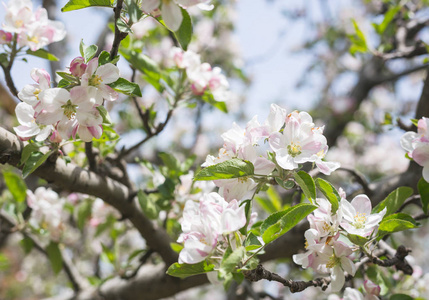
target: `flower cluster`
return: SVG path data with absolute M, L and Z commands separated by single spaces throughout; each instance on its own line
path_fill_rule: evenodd
M 244 129 L 233 123 L 233 128 L 223 134 L 224 144 L 217 157 L 209 155 L 203 165 L 205 167 L 226 161 L 236 157 L 251 162 L 254 166 L 254 174 L 261 176 L 266 176 L 278 170 L 276 174 L 283 174 L 282 169 L 291 171 L 299 168 L 300 164 L 308 162 L 315 163 L 320 172 L 328 175 L 339 167 L 339 163 L 322 161 L 328 149 L 326 138 L 323 134 L 323 128 L 316 127 L 308 113 L 294 111 L 289 114 L 282 108 L 272 103 L 270 113 L 264 124 L 259 123 L 256 117 L 249 121 Z M 257 185 L 255 178 L 243 178 L 216 180 L 215 184 L 220 188 L 220 192 L 225 199 L 244 199 Z M 269 156 L 261 151 L 268 140 L 268 148 Z
M 197 5 L 200 9 L 205 10 L 209 10 L 213 9 L 213 5 L 208 4 L 212 0 L 146 0 L 142 2 L 142 9 L 145 13 L 150 14 L 155 17 L 158 17 L 162 15 L 163 20 L 168 28 L 173 31 L 177 31 L 182 23 L 183 17 L 182 12 L 180 7 L 186 8 Z
M 5 11 L 6 13 L 3 25 L 3 30 L 0 30 L 0 44 L 10 44 L 13 40 L 13 36 L 16 35 L 19 47 L 29 47 L 33 52 L 51 43 L 59 41 L 65 37 L 66 33 L 63 22 L 49 20 L 48 18 L 46 9 L 40 8 L 33 12 L 33 5 L 31 0 L 10 0 L 7 5 L 4 4 Z
M 218 252 L 223 253 L 228 246 L 228 241 L 227 237 L 229 234 L 239 230 L 246 224 L 246 219 L 244 205 L 239 206 L 237 200 L 233 200 L 229 203 L 217 193 L 204 194 L 198 203 L 191 200 L 187 200 L 183 214 L 182 229 L 183 233 L 179 237 L 178 242 L 183 242 L 184 246 L 179 256 L 179 263 L 195 264 Z
M 171 51 L 171 56 L 175 64 L 178 68 L 186 70 L 186 74 L 190 82 L 191 88 L 193 94 L 199 96 L 203 95 L 206 91 L 210 92 L 215 100 L 224 102 L 229 99 L 229 84 L 225 76 L 221 73 L 221 69 L 217 67 L 212 68 L 211 65 L 205 62 L 201 64 L 200 56 L 192 51 L 184 51 L 180 48 L 174 47 Z
M 85 65 L 83 58 L 79 57 L 73 60 L 70 66 L 71 74 L 65 73 L 68 79 L 72 79 L 73 84 L 63 87 L 50 88 L 51 77 L 44 69 L 32 69 L 31 76 L 37 84 L 26 85 L 17 96 L 23 101 L 16 106 L 16 113 L 20 126 L 13 128 L 21 139 L 26 140 L 35 136 L 36 141 L 42 141 L 50 137 L 51 142 L 60 142 L 71 137 L 75 140 L 77 135 L 85 142 L 91 141 L 93 137 L 100 138 L 102 131 L 102 125 L 103 119 L 98 108 L 106 100 L 112 101 L 118 98 L 118 93 L 106 84 L 114 82 L 119 78 L 119 69 L 110 62 L 100 66 L 97 58 L 93 58 Z
M 401 146 L 408 152 L 408 156 L 414 160 L 418 164 L 423 167 L 423 172 L 422 174 L 424 179 L 429 183 L 429 133 L 428 128 L 429 122 L 429 118 L 424 117 L 418 121 L 417 126 L 418 130 L 417 133 L 412 131 L 407 132 L 402 136 L 401 141 Z
M 51 239 L 58 241 L 60 239 L 63 229 L 62 218 L 61 218 L 63 209 L 64 201 L 60 199 L 58 194 L 50 189 L 46 189 L 45 187 L 40 187 L 35 190 L 34 194 L 31 190 L 27 190 L 27 204 L 32 210 L 29 223 L 33 228 L 46 230 L 50 233 Z
M 365 237 L 369 236 L 374 232 L 384 216 L 386 212 L 386 207 L 379 213 L 371 214 L 371 200 L 365 195 L 358 195 L 350 202 L 346 201 L 344 192 L 340 189 L 341 199 L 342 197 L 338 210 L 333 212 L 331 203 L 327 200 L 323 198 L 317 198 L 316 201 L 319 207 L 312 214 L 307 217 L 311 227 L 305 232 L 306 244 L 306 252 L 301 254 L 297 254 L 293 256 L 294 262 L 300 265 L 304 268 L 310 267 L 320 273 L 330 273 L 332 291 L 338 291 L 343 287 L 345 280 L 344 271 L 351 275 L 355 274 L 356 268 L 349 256 L 353 253 L 352 247 L 339 240 L 341 230 L 343 229 L 348 233 L 358 235 Z

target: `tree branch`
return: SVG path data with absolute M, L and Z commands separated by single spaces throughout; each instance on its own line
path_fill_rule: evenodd
M 71 163 L 67 164 L 60 158 L 53 162 L 48 161 L 39 167 L 33 174 L 63 189 L 86 194 L 101 198 L 107 203 L 116 208 L 124 217 L 129 219 L 140 233 L 145 239 L 149 247 L 158 253 L 167 264 L 175 263 L 178 257 L 177 253 L 172 250 L 170 246 L 170 239 L 165 230 L 156 225 L 142 213 L 135 201 L 129 201 L 130 190 L 124 185 L 108 177 L 104 177 L 90 171 L 81 168 Z M 15 135 L 0 127 L 0 163 L 3 164 L 7 163 L 18 168 L 23 144 Z

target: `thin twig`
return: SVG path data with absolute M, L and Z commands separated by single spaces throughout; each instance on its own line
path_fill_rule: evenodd
M 140 259 L 140 263 L 139 264 L 136 268 L 131 274 L 127 275 L 125 274 L 121 276 L 121 278 L 126 279 L 130 279 L 135 277 L 140 269 L 147 261 L 154 252 L 152 249 L 148 249 L 145 253 Z
M 250 281 L 258 281 L 264 279 L 271 281 L 276 281 L 281 283 L 285 286 L 289 287 L 292 293 L 300 292 L 311 286 L 316 287 L 320 287 L 324 290 L 326 290 L 330 282 L 330 278 L 317 278 L 313 280 L 309 281 L 295 281 L 288 279 L 283 278 L 279 275 L 275 273 L 271 272 L 267 270 L 260 264 L 259 264 L 256 269 L 244 272 L 244 277 Z
M 129 34 L 120 31 L 117 25 L 117 23 L 120 18 L 123 5 L 123 0 L 117 0 L 117 4 L 115 8 L 114 9 L 114 16 L 115 28 L 114 39 L 110 53 L 110 59 L 113 60 L 118 54 L 120 42 Z
M 349 168 L 341 167 L 337 169 L 340 170 L 345 171 L 351 174 L 362 187 L 364 189 L 365 195 L 366 193 L 369 197 L 371 196 L 373 192 L 370 188 L 368 183 L 364 176 L 359 172 Z
M 93 152 L 92 146 L 92 142 L 85 142 L 85 150 L 86 156 L 88 161 L 89 169 L 90 170 L 95 172 L 97 166 L 96 165 L 95 156 Z
M 385 241 L 380 241 L 379 246 L 387 251 L 392 258 L 388 258 L 383 260 L 380 259 L 376 256 L 369 256 L 371 261 L 376 264 L 380 266 L 387 267 L 395 266 L 399 270 L 403 271 L 405 275 L 410 275 L 413 273 L 413 269 L 404 258 L 412 251 L 408 248 L 402 245 L 397 248 L 396 253 L 392 254 L 393 250 Z
M 414 195 L 405 200 L 401 207 L 398 210 L 398 212 L 400 212 L 407 206 L 411 204 L 413 204 L 421 206 L 420 199 L 420 195 Z

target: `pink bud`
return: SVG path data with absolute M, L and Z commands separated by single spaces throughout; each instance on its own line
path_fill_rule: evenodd
M 12 34 L 9 32 L 5 32 L 7 31 L 0 30 L 0 44 L 6 44 L 11 42 L 12 40 Z
M 51 79 L 49 74 L 45 69 L 39 68 L 33 68 L 30 74 L 31 78 L 36 82 L 40 84 L 41 84 L 41 80 L 45 82 L 49 85 Z
M 50 136 L 50 141 L 54 143 L 59 143 L 63 140 L 62 139 L 58 131 L 56 130 L 55 129 L 52 133 L 51 138 Z
M 70 70 L 71 74 L 75 76 L 80 77 L 85 73 L 87 66 L 88 65 L 84 63 L 84 58 L 80 57 L 76 57 L 75 60 L 74 58 L 70 64 Z
M 196 95 L 199 96 L 203 95 L 207 86 L 205 82 L 206 81 L 201 80 L 197 80 L 192 83 L 191 88 L 192 92 Z
M 378 296 L 379 295 L 381 290 L 380 286 L 376 285 L 376 284 L 369 280 L 365 280 L 364 283 L 364 287 L 367 293 L 367 294 L 372 295 Z

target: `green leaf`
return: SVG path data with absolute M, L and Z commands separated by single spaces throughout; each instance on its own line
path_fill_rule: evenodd
M 140 71 L 144 74 L 143 78 L 160 92 L 162 92 L 164 88 L 160 83 L 161 76 L 159 68 L 155 61 L 154 61 L 146 55 L 135 51 L 122 48 L 120 48 L 120 52 L 123 57 L 135 68 Z
M 116 256 L 114 252 L 108 247 L 102 243 L 101 242 L 102 250 L 102 254 L 105 260 L 106 260 L 112 264 L 114 264 L 116 259 Z
M 24 164 L 29 158 L 33 152 L 35 152 L 39 150 L 39 148 L 37 145 L 30 143 L 24 147 L 24 148 L 21 154 L 21 156 L 20 165 Z
M 341 197 L 340 197 L 338 192 L 333 185 L 329 182 L 319 178 L 317 178 L 315 182 L 318 188 L 324 195 L 331 204 L 331 210 L 333 215 L 337 210 L 339 206 L 339 202 L 341 201 Z
M 62 12 L 66 12 L 81 9 L 88 7 L 96 6 L 105 7 L 113 7 L 112 5 L 112 1 L 110 0 L 71 0 L 67 2 L 67 3 L 61 10 Z
M 34 244 L 33 240 L 28 237 L 24 237 L 20 242 L 20 244 L 23 249 L 25 254 L 26 254 L 30 253 L 33 248 Z
M 379 35 L 382 35 L 385 31 L 388 26 L 394 18 L 401 8 L 401 6 L 393 6 L 384 14 L 384 18 L 381 24 L 373 24 L 373 26 L 376 31 Z
M 360 29 L 356 21 L 352 20 L 353 25 L 355 30 L 355 34 L 354 35 L 350 35 L 348 36 L 351 42 L 351 46 L 350 47 L 349 52 L 354 56 L 356 52 L 360 52 L 364 53 L 368 51 L 368 48 L 365 36 L 361 30 Z
M 114 129 L 107 125 L 103 125 L 103 132 L 100 138 L 98 139 L 93 138 L 93 142 L 94 141 L 102 143 L 114 141 L 118 140 L 120 137 L 116 132 Z
M 207 91 L 201 97 L 202 100 L 207 103 L 218 109 L 223 112 L 227 114 L 228 110 L 225 102 L 215 100 L 212 94 L 209 90 L 205 90 Z
M 263 222 L 261 226 L 261 231 L 263 240 L 266 244 L 273 241 L 291 229 L 296 225 L 310 213 L 318 207 L 311 204 L 301 203 L 285 210 L 271 215 L 265 220 Z
M 175 263 L 171 265 L 168 269 L 166 273 L 171 276 L 182 278 L 184 278 L 195 275 L 209 272 L 213 271 L 215 267 L 213 264 L 209 264 L 205 261 L 204 261 L 194 264 L 183 264 Z
M 102 117 L 103 121 L 103 124 L 108 124 L 108 125 L 112 124 L 112 121 L 108 112 L 104 106 L 102 105 L 98 106 L 96 108 L 99 112 Z
M 127 80 L 123 78 L 119 78 L 118 80 L 110 84 L 108 84 L 111 88 L 118 92 L 123 94 L 136 96 L 138 97 L 142 97 L 142 94 L 139 85 L 135 83 L 130 82 Z
M 366 238 L 361 236 L 352 234 L 348 234 L 347 236 L 350 241 L 351 242 L 361 247 L 365 247 L 363 246 L 370 240 Z
M 24 181 L 21 177 L 15 173 L 11 172 L 3 172 L 3 176 L 7 187 L 11 193 L 14 199 L 19 203 L 25 202 L 27 195 L 27 187 Z
M 267 191 L 267 194 L 268 198 L 264 198 L 256 195 L 255 199 L 262 208 L 267 212 L 271 214 L 280 211 L 282 208 L 281 198 L 279 196 L 273 186 L 270 186 Z
M 427 182 L 422 178 L 421 178 L 418 183 L 418 189 L 420 196 L 423 210 L 426 215 L 428 214 L 429 206 L 429 183 Z
M 143 212 L 148 218 L 152 219 L 156 219 L 158 218 L 159 210 L 155 202 L 153 202 L 151 198 L 146 195 L 142 190 L 138 190 L 138 200 L 141 208 Z
M 9 57 L 7 53 L 0 53 L 0 65 L 5 66 L 3 67 L 7 67 L 9 63 Z
M 375 207 L 373 208 L 372 213 L 378 213 L 384 209 L 386 207 L 387 210 L 384 218 L 396 212 L 402 205 L 406 199 L 410 197 L 413 193 L 413 189 L 409 187 L 399 187 L 388 195 L 386 198 Z
M 170 243 L 170 247 L 173 248 L 171 249 L 177 253 L 181 253 L 180 252 L 184 247 L 183 245 L 176 243 Z
M 254 175 L 254 168 L 253 164 L 248 161 L 236 158 L 210 166 L 203 169 L 194 176 L 194 181 L 203 180 L 213 180 L 224 179 L 239 178 Z
M 54 55 L 43 49 L 39 49 L 35 51 L 29 49 L 25 52 L 28 54 L 34 56 L 51 61 L 59 61 L 59 59 Z
M 229 255 L 225 255 L 220 265 L 220 273 L 223 274 L 229 273 L 235 271 L 236 267 L 240 264 L 246 253 L 245 247 L 241 246 L 236 249 L 231 253 Z
M 121 18 L 117 20 L 116 24 L 119 30 L 120 31 L 124 33 L 132 33 L 132 31 L 130 25 L 126 23 L 123 19 L 122 20 Z
M 125 0 L 127 7 L 129 18 L 132 23 L 134 23 L 138 22 L 143 15 L 143 14 L 140 8 L 137 4 L 135 0 Z
M 309 200 L 312 204 L 316 197 L 316 190 L 315 183 L 313 179 L 309 174 L 304 171 L 299 171 L 293 175 L 297 183 L 301 188 L 304 194 Z
M 181 167 L 179 160 L 171 154 L 165 152 L 161 152 L 157 155 L 162 159 L 163 163 L 169 170 L 180 171 Z
M 44 154 L 38 151 L 31 153 L 29 157 L 25 162 L 22 172 L 23 178 L 25 179 L 28 175 L 32 173 L 41 165 L 42 165 L 53 152 L 52 150 Z
M 76 82 L 76 77 L 69 73 L 65 72 L 56 72 L 57 74 L 58 75 L 63 78 L 70 82 Z
M 53 270 L 55 274 L 57 274 L 61 271 L 63 264 L 62 256 L 59 247 L 58 243 L 52 242 L 52 240 L 48 246 L 47 245 L 46 251 Z
M 250 251 L 258 249 L 263 245 L 261 243 L 255 234 L 251 233 L 250 233 L 246 239 L 245 242 L 245 247 L 246 251 Z
M 79 205 L 77 213 L 77 224 L 78 228 L 82 231 L 83 230 L 88 219 L 90 218 L 92 210 L 92 202 L 87 200 L 85 201 L 84 201 Z
M 79 49 L 81 56 L 84 58 L 85 62 L 86 63 L 92 59 L 95 55 L 98 49 L 98 46 L 94 45 L 86 46 L 83 41 L 83 39 L 82 39 L 80 44 Z
M 182 49 L 186 51 L 189 44 L 191 42 L 193 30 L 192 22 L 190 17 L 188 13 L 185 9 L 181 8 L 183 19 L 181 24 L 179 28 L 174 34 L 180 45 L 181 45 Z
M 98 62 L 99 66 L 109 63 L 115 64 L 119 61 L 120 57 L 118 54 L 112 61 L 110 58 L 110 53 L 104 50 L 103 50 L 98 57 Z
M 401 231 L 418 227 L 418 223 L 409 215 L 404 213 L 398 213 L 389 216 L 382 220 L 379 227 L 378 236 L 378 240 L 379 239 L 385 235 L 388 234 L 395 232 Z
M 275 177 L 276 182 L 282 187 L 287 190 L 288 190 L 294 187 L 295 186 L 295 182 L 292 180 L 286 180 L 286 181 L 282 179 L 279 177 Z

